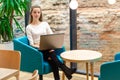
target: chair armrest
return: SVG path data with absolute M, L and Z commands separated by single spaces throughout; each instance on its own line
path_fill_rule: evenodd
M 61 46 L 63 47 L 59 49 L 55 49 L 55 53 L 60 56 L 60 54 L 66 50 L 65 47 L 66 46 Z
M 120 73 L 119 75 L 120 71 L 120 60 L 117 61 L 107 62 L 106 62 L 101 65 L 100 69 L 100 73 L 99 80 L 120 80 Z
M 117 52 L 114 57 L 114 60 L 120 60 L 120 52 Z
M 29 46 L 29 45 L 22 42 L 17 39 L 15 39 L 13 40 L 14 46 L 14 50 L 17 50 L 21 52 L 21 70 L 25 71 L 32 72 L 36 69 L 38 69 L 41 74 L 42 74 L 43 70 L 43 66 L 44 62 L 43 60 L 43 56 L 42 52 L 39 51 L 31 46 Z

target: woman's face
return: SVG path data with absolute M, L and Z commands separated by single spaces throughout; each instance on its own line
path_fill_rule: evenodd
M 31 13 L 32 18 L 33 16 L 33 20 L 39 20 L 41 12 L 41 9 L 39 8 L 33 8 L 32 12 Z

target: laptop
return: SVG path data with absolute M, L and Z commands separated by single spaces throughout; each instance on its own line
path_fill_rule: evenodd
M 40 38 L 40 45 L 39 49 L 42 50 L 55 49 L 61 48 L 63 46 L 64 40 L 64 33 L 58 33 L 56 34 L 41 35 Z

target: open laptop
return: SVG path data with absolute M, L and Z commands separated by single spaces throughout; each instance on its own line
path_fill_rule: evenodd
M 54 49 L 61 48 L 63 46 L 64 40 L 64 33 L 58 33 L 56 34 L 41 35 L 40 38 L 40 45 L 39 49 L 42 50 Z

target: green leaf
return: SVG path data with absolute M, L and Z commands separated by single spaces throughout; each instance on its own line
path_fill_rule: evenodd
M 23 31 L 21 26 L 17 20 L 14 18 L 17 16 L 23 16 L 24 12 L 28 9 L 28 6 L 27 6 L 30 1 L 31 0 L 0 0 L 0 37 L 1 35 L 5 42 L 6 41 L 12 40 L 14 35 L 13 34 L 13 29 L 11 21 L 12 23 L 13 19 L 17 27 L 18 28 L 22 31 Z
M 14 20 L 16 24 L 17 28 L 24 32 L 21 26 L 15 18 L 14 19 Z

